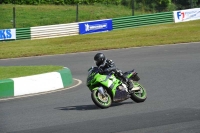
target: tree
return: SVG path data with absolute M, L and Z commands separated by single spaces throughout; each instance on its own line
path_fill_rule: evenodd
M 200 5 L 200 0 L 172 0 L 172 2 L 176 4 L 179 9 L 187 9 L 193 7 L 191 8 L 195 7 L 198 7 L 199 3 Z

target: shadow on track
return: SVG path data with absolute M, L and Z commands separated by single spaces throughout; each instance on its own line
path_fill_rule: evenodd
M 87 110 L 99 110 L 100 108 L 93 104 L 94 105 L 79 105 L 73 106 L 59 107 L 58 107 L 54 109 L 67 111 L 74 110 L 84 111 Z M 111 107 L 120 106 L 120 105 L 129 104 L 134 104 L 134 102 L 123 102 L 119 103 L 113 103 Z

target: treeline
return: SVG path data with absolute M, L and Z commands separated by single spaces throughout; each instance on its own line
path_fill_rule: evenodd
M 185 9 L 197 7 L 200 7 L 200 0 L 0 0 L 0 4 L 16 4 L 25 5 L 23 4 L 30 5 L 35 5 L 46 4 L 65 5 L 73 5 L 78 3 L 79 4 L 84 4 L 91 5 L 97 3 L 106 4 L 106 5 L 110 4 L 127 6 L 127 7 L 131 8 L 134 6 L 135 9 L 141 9 L 149 11 L 155 10 L 160 11 L 168 10 Z

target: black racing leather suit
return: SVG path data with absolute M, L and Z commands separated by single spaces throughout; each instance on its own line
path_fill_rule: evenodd
M 112 71 L 116 72 L 116 68 L 117 69 L 113 61 L 111 60 L 106 59 L 99 67 L 101 72 L 102 73 L 107 74 L 105 73 L 110 73 Z
M 99 66 L 98 66 L 100 70 L 100 73 L 103 74 L 107 74 L 111 72 L 114 72 L 117 77 L 121 79 L 122 79 L 122 81 L 128 84 L 128 89 L 132 89 L 133 87 L 133 85 L 131 81 L 123 75 L 123 72 L 119 69 L 117 68 L 115 64 L 112 60 L 107 59 Z

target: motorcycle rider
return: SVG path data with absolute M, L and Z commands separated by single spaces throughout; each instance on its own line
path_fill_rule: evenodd
M 126 83 L 127 83 L 128 86 L 127 87 L 129 92 L 131 92 L 131 90 L 133 87 L 133 83 L 125 76 L 124 76 L 122 71 L 117 68 L 116 69 L 115 63 L 111 60 L 107 59 L 103 53 L 98 53 L 94 56 L 94 60 L 99 69 L 99 72 L 102 74 L 108 73 L 113 71 L 116 75 Z

